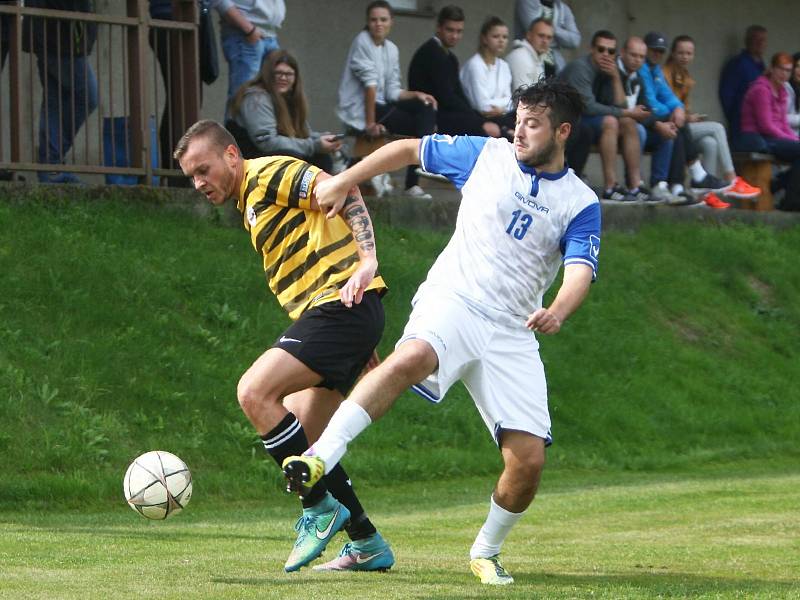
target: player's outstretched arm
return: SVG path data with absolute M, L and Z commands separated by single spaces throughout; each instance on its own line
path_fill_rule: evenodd
M 355 165 L 331 178 L 318 183 L 316 190 L 316 199 L 321 209 L 326 213 L 327 218 L 332 218 L 343 208 L 348 191 L 354 186 L 379 174 L 399 169 L 412 164 L 419 164 L 418 154 L 420 139 L 404 139 L 394 141 L 380 148 L 363 159 Z
M 578 264 L 565 265 L 562 284 L 554 300 L 549 307 L 538 309 L 527 318 L 526 326 L 536 332 L 551 335 L 558 333 L 564 321 L 577 310 L 587 295 L 592 281 L 592 269 L 588 265 Z

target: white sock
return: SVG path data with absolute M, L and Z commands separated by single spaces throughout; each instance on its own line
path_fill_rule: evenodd
M 667 190 L 668 192 L 668 185 L 666 181 L 658 181 L 656 185 L 657 188 L 663 190 Z
M 703 180 L 707 174 L 707 173 L 703 167 L 700 160 L 697 160 L 691 164 L 690 164 L 688 168 L 691 176 L 692 181 L 699 182 Z
M 674 184 L 671 188 L 670 192 L 674 195 L 678 195 L 685 191 L 684 185 L 680 184 Z
M 510 512 L 496 504 L 492 496 L 490 500 L 490 509 L 486 520 L 479 532 L 470 550 L 470 559 L 493 557 L 498 554 L 505 539 L 512 528 L 525 512 L 517 513 Z
M 346 452 L 348 443 L 357 437 L 372 422 L 368 413 L 358 404 L 349 400 L 344 400 L 334 414 L 317 442 L 313 444 L 305 454 L 317 456 L 325 462 L 325 474 L 329 473 L 339 462 Z

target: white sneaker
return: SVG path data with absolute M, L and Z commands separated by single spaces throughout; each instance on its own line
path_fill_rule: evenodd
M 420 167 L 415 169 L 416 174 L 420 175 L 420 176 L 435 180 L 449 182 L 448 178 L 442 175 L 426 171 Z
M 386 194 L 389 194 L 394 191 L 394 186 L 393 182 L 389 173 L 382 174 L 383 180 L 384 189 Z
M 414 185 L 404 191 L 404 195 L 410 197 L 422 200 L 429 200 L 433 197 L 418 185 Z
M 388 192 L 384 183 L 384 174 L 380 174 L 371 178 L 370 182 L 375 192 L 375 195 L 379 198 L 384 196 Z

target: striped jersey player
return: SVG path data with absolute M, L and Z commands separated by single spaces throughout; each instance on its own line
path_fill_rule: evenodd
M 261 256 L 268 286 L 294 323 L 246 371 L 237 385 L 238 402 L 260 436 L 266 450 L 280 466 L 285 458 L 305 450 L 314 441 L 364 368 L 375 361 L 374 351 L 384 328 L 384 316 L 381 297 L 387 287 L 378 272 L 372 223 L 357 187 L 348 190 L 346 205 L 334 219 L 326 219 L 316 202 L 316 188 L 328 174 L 302 160 L 283 155 L 244 160 L 231 134 L 215 121 L 201 121 L 190 127 L 179 142 L 174 155 L 184 172 L 214 205 L 234 198 L 257 253 Z M 374 527 L 352 489 L 348 475 L 340 465 L 334 465 L 326 476 L 302 494 L 303 513 L 296 525 L 297 539 L 283 569 L 294 572 L 317 558 L 339 530 L 344 529 L 350 538 L 336 559 L 315 567 L 327 570 L 386 570 L 394 564 L 393 552 Z

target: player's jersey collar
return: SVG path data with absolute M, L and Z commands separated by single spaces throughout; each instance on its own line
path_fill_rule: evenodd
M 540 178 L 552 181 L 558 180 L 566 175 L 569 167 L 565 164 L 563 169 L 555 173 L 545 172 L 539 172 L 533 167 L 517 161 L 519 168 L 525 173 L 531 175 L 532 179 L 531 195 L 535 197 L 538 195 Z

